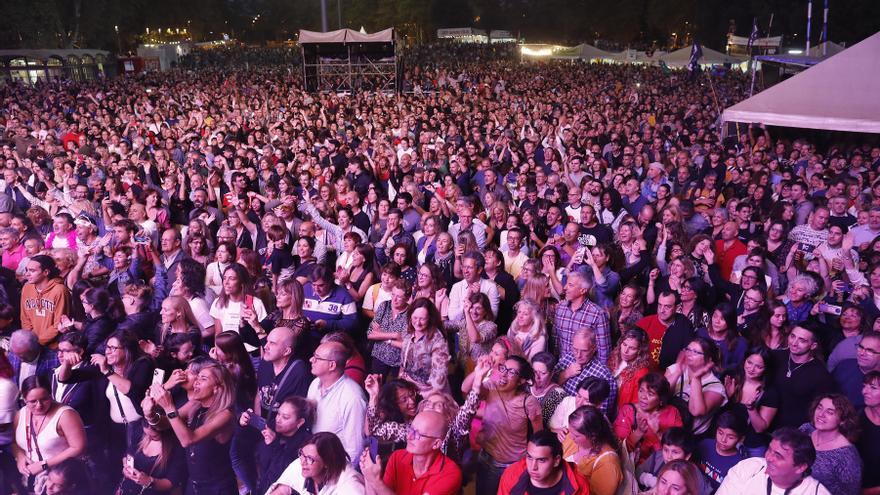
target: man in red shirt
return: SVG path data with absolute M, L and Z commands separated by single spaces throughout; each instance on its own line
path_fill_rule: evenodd
M 736 222 L 729 221 L 722 227 L 721 238 L 715 242 L 715 250 L 716 262 L 720 269 L 721 275 L 724 279 L 729 281 L 735 259 L 739 256 L 747 254 L 748 250 L 746 245 L 737 238 L 739 228 Z
M 657 299 L 657 314 L 646 316 L 637 322 L 636 326 L 646 332 L 649 337 L 649 353 L 655 365 L 663 369 L 675 362 L 680 351 L 684 349 L 693 336 L 694 328 L 686 317 L 676 312 L 679 300 L 677 293 L 668 290 L 660 292 Z
M 383 477 L 381 473 L 381 463 L 373 461 L 368 450 L 363 451 L 360 462 L 361 468 L 364 475 L 367 495 L 455 495 L 460 492 L 462 481 L 461 472 L 457 464 L 440 452 L 447 430 L 446 421 L 442 415 L 433 411 L 422 411 L 413 420 L 408 430 L 406 448 L 395 451 L 390 457 Z
M 502 475 L 497 495 L 531 495 L 535 494 L 570 495 L 586 495 L 590 493 L 588 480 L 576 470 L 573 465 L 563 459 L 563 449 L 555 433 L 548 430 L 543 430 L 535 433 L 530 437 L 525 458 L 509 466 Z

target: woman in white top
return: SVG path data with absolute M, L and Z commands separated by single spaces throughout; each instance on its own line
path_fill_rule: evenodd
M 237 258 L 237 249 L 234 243 L 229 242 L 225 242 L 219 244 L 215 253 L 215 260 L 207 265 L 205 285 L 212 290 L 216 294 L 222 293 L 223 277 L 223 273 Z
M 667 381 L 671 384 L 674 396 L 683 400 L 687 403 L 689 413 L 693 416 L 693 432 L 696 436 L 707 432 L 715 414 L 727 401 L 725 388 L 713 371 L 720 361 L 720 351 L 714 342 L 705 338 L 697 337 L 690 342 L 674 364 L 668 367 L 665 374 Z
M 210 313 L 215 321 L 215 329 L 217 336 L 224 331 L 241 332 L 241 328 L 252 321 L 259 322 L 266 318 L 267 312 L 261 299 L 253 296 L 250 283 L 250 277 L 245 267 L 236 263 L 226 268 L 223 274 L 223 289 L 211 307 Z M 249 353 L 258 349 L 259 343 L 246 339 L 245 347 Z M 256 337 L 265 337 L 260 334 Z
M 324 495 L 362 495 L 366 493 L 363 477 L 355 471 L 341 442 L 335 434 L 328 432 L 321 432 L 314 435 L 303 445 L 299 452 L 299 458 L 289 465 L 279 478 L 269 489 L 268 495 L 289 495 L 293 493 Z
M 15 416 L 15 441 L 13 451 L 19 472 L 27 476 L 33 484 L 34 493 L 41 495 L 46 493 L 47 470 L 66 460 L 80 456 L 84 453 L 86 445 L 85 431 L 79 414 L 70 407 L 61 405 L 52 398 L 50 381 L 40 375 L 33 375 L 22 382 L 22 396 L 26 405 Z

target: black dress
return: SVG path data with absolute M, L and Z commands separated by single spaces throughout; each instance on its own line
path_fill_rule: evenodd
M 186 450 L 186 454 L 189 477 L 185 494 L 190 495 L 232 495 L 238 493 L 230 455 L 230 441 L 224 444 L 211 437 L 189 446 Z M 195 430 L 204 424 L 207 408 L 200 408 L 190 420 L 188 425 L 191 430 Z

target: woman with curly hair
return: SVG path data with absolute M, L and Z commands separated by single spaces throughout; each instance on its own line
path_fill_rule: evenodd
M 812 402 L 809 413 L 810 421 L 801 426 L 799 430 L 809 433 L 816 451 L 816 458 L 811 467 L 811 475 L 832 493 L 844 495 L 856 495 L 860 493 L 862 465 L 858 451 L 854 445 L 859 433 L 859 420 L 855 409 L 851 403 L 843 394 L 821 394 Z
M 364 427 L 364 434 L 376 438 L 380 443 L 386 444 L 392 451 L 402 447 L 401 443 L 406 441 L 406 430 L 417 413 L 418 391 L 415 385 L 405 380 L 393 379 L 382 385 L 382 375 L 372 374 L 366 377 L 365 388 L 369 396 L 369 400 Z
M 636 327 L 622 333 L 617 345 L 612 351 L 607 365 L 614 375 L 618 385 L 618 406 L 621 407 L 625 404 L 637 402 L 640 379 L 650 371 L 651 359 L 649 352 L 649 345 L 650 339 L 646 332 L 640 328 Z

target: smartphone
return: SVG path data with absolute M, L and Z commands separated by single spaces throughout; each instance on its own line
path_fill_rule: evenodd
M 842 312 L 842 307 L 835 305 L 831 305 L 824 302 L 819 302 L 818 307 L 819 311 L 829 314 L 840 316 Z
M 153 372 L 152 383 L 154 385 L 158 385 L 160 386 L 164 384 L 165 374 L 165 370 L 159 368 L 155 368 Z
M 125 466 L 131 469 L 134 469 L 134 458 L 130 455 L 126 455 L 124 459 L 124 462 Z
M 373 463 L 376 463 L 378 458 L 379 452 L 379 443 L 377 438 L 370 436 L 369 439 L 369 454 L 371 459 Z
M 249 418 L 248 425 L 255 428 L 260 431 L 266 428 L 266 420 L 254 412 L 249 412 Z
M 140 244 L 145 244 L 149 242 L 148 238 L 144 236 L 134 236 L 134 242 Z

